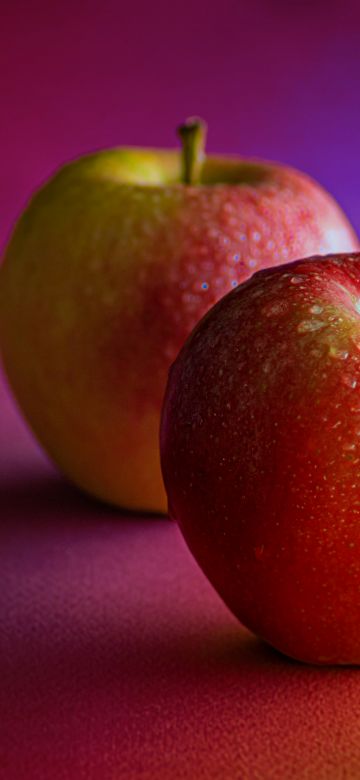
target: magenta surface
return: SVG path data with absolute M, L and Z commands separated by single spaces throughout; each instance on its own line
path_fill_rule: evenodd
M 358 670 L 308 667 L 292 662 L 263 645 L 242 628 L 221 603 L 190 556 L 175 525 L 166 519 L 129 517 L 87 499 L 63 481 L 43 457 L 21 423 L 1 385 L 0 420 L 2 435 L 0 486 L 1 517 L 0 542 L 0 680 L 0 777 L 9 780 L 190 780 L 197 778 L 333 779 L 360 776 L 360 679 Z

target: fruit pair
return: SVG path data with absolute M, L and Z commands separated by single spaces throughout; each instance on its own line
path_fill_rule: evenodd
M 360 662 L 359 469 L 360 411 L 357 388 L 360 383 L 360 255 L 317 258 L 263 271 L 239 287 L 254 271 L 316 253 L 349 252 L 359 244 L 344 215 L 328 194 L 304 175 L 276 164 L 203 156 L 203 129 L 197 121 L 182 127 L 183 154 L 125 149 L 94 154 L 63 168 L 33 199 L 16 228 L 0 272 L 0 339 L 6 370 L 20 406 L 41 443 L 66 474 L 83 489 L 107 501 L 133 509 L 166 511 L 166 502 L 160 470 L 158 436 L 160 413 L 169 366 L 201 316 L 219 301 L 196 327 L 171 368 L 162 421 L 162 464 L 172 515 L 177 519 L 198 562 L 228 605 L 250 629 L 291 656 L 316 663 Z
M 264 266 L 272 266 L 312 254 L 353 250 L 358 246 L 354 232 L 334 200 L 307 176 L 283 166 L 238 158 L 204 157 L 204 125 L 192 119 L 180 129 L 184 152 L 122 149 L 101 152 L 79 159 L 61 169 L 33 198 L 16 227 L 0 272 L 0 341 L 6 370 L 17 400 L 38 439 L 60 468 L 80 487 L 103 500 L 132 509 L 166 512 L 167 504 L 160 470 L 158 436 L 161 406 L 169 367 L 189 333 L 206 311 L 227 292 Z

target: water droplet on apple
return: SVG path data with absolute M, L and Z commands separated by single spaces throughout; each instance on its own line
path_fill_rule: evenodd
M 304 281 L 305 277 L 299 274 L 300 275 L 294 276 L 292 276 L 290 280 L 290 283 L 295 285 L 298 284 L 302 283 Z
M 335 359 L 345 360 L 349 357 L 349 353 L 348 351 L 331 346 L 329 350 L 329 356 Z
M 357 380 L 355 378 L 348 375 L 344 374 L 341 380 L 343 384 L 351 388 L 352 389 L 356 388 L 357 384 Z
M 286 312 L 287 308 L 287 304 L 283 301 L 282 301 L 278 303 L 274 303 L 266 306 L 262 310 L 266 317 L 267 316 L 271 316 L 280 314 Z
M 252 237 L 255 242 L 260 242 L 261 238 L 261 233 L 259 231 L 255 231 L 252 233 Z
M 313 314 L 321 314 L 323 311 L 323 307 L 317 304 L 314 304 L 314 305 L 310 307 L 310 312 Z
M 326 326 L 325 322 L 318 320 L 305 320 L 300 323 L 297 328 L 298 332 L 301 333 L 318 331 Z

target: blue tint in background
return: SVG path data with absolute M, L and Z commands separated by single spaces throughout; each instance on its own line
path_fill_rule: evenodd
M 67 0 L 57 4 L 42 0 L 14 0 L 3 4 L 0 37 L 0 67 L 2 118 L 0 127 L 2 160 L 0 199 L 0 245 L 6 238 L 17 215 L 35 187 L 65 160 L 100 147 L 125 144 L 171 146 L 176 143 L 174 129 L 187 115 L 198 114 L 209 122 L 208 149 L 282 160 L 303 169 L 321 181 L 337 198 L 360 232 L 359 86 L 360 64 L 360 4 L 354 0 L 286 0 L 219 0 L 175 3 L 163 0 L 152 3 L 141 0 Z

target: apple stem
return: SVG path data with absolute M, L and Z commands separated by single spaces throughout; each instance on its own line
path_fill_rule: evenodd
M 177 131 L 182 144 L 182 180 L 184 184 L 193 185 L 200 182 L 202 168 L 205 157 L 205 146 L 207 126 L 205 122 L 196 117 L 191 117 L 183 124 L 179 126 Z

